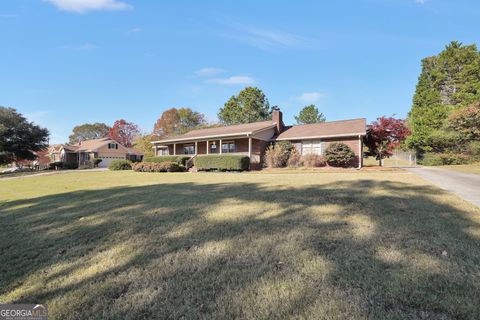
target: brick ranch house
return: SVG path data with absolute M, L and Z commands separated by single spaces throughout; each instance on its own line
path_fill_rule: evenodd
M 277 141 L 290 141 L 301 154 L 323 154 L 330 143 L 339 142 L 346 144 L 355 152 L 356 158 L 352 166 L 361 168 L 363 163 L 362 140 L 366 133 L 366 118 L 336 121 L 302 125 L 285 126 L 283 122 L 282 113 L 279 109 L 274 109 L 272 113 L 272 120 L 252 123 L 212 128 L 193 130 L 182 135 L 152 142 L 155 155 L 188 155 L 192 156 L 214 154 L 239 154 L 249 156 L 252 169 L 261 169 L 265 152 L 270 143 Z
M 78 165 L 84 165 L 96 158 L 103 159 L 99 164 L 99 167 L 107 168 L 113 160 L 126 160 L 139 161 L 143 160 L 143 152 L 132 148 L 125 147 L 113 139 L 107 138 L 102 138 L 100 139 L 96 139 L 83 141 L 76 144 L 61 144 L 50 146 L 49 153 L 51 162 L 60 162 Z

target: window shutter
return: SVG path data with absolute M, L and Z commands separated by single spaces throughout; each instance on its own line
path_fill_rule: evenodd
M 325 151 L 327 147 L 327 143 L 325 142 L 321 142 L 321 155 L 324 155 Z

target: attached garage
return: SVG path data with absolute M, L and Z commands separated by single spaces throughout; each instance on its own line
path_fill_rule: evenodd
M 125 160 L 125 157 L 113 156 L 106 156 L 104 157 L 100 157 L 98 158 L 103 160 L 98 164 L 99 168 L 107 168 L 110 164 L 112 161 L 117 160 Z

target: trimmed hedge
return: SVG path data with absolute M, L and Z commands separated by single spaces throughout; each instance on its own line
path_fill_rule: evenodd
M 194 160 L 195 167 L 199 170 L 210 170 L 233 171 L 240 171 L 249 170 L 250 160 L 248 156 L 238 155 L 203 155 L 201 156 L 197 156 Z
M 166 156 L 148 157 L 144 158 L 144 162 L 156 163 L 169 162 L 176 162 L 181 165 L 185 166 L 187 161 L 191 158 L 191 156 L 179 155 L 169 155 L 171 156 Z
M 131 170 L 132 168 L 132 162 L 128 160 L 113 160 L 109 165 L 109 170 L 115 170 L 113 171 L 124 170 Z
M 132 164 L 132 169 L 137 172 L 181 172 L 185 171 L 185 167 L 176 162 L 159 162 L 161 163 L 153 162 L 138 162 Z

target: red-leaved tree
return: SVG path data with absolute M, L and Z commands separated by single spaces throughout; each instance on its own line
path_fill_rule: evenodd
M 381 167 L 383 164 L 383 159 L 391 156 L 394 148 L 397 147 L 406 139 L 410 132 L 406 125 L 405 120 L 382 116 L 367 126 L 367 134 L 364 140 L 365 144 L 368 147 L 370 156 L 375 156 Z
M 114 124 L 109 130 L 108 136 L 112 139 L 115 140 L 126 147 L 132 147 L 134 141 L 136 137 L 140 135 L 140 131 L 137 125 L 133 123 L 128 122 L 122 119 L 121 120 L 117 120 Z

